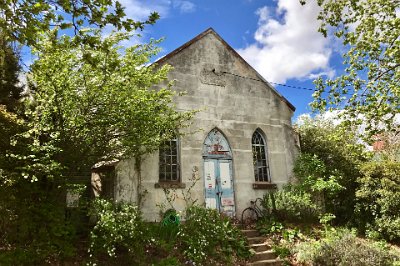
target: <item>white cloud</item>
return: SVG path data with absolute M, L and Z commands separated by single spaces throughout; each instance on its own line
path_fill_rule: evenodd
M 336 71 L 332 69 L 328 69 L 327 71 L 323 71 L 316 73 L 312 73 L 310 74 L 305 78 L 310 79 L 316 79 L 322 76 L 325 76 L 329 78 L 333 78 L 335 76 L 336 72 Z
M 147 19 L 151 12 L 159 12 L 161 19 L 168 17 L 170 13 L 172 8 L 175 9 L 179 9 L 181 13 L 187 13 L 194 12 L 196 8 L 196 5 L 190 1 L 184 0 L 149 0 L 145 1 L 135 0 L 121 0 L 120 2 L 125 8 L 125 12 L 128 17 L 137 20 L 143 21 Z
M 158 12 L 162 18 L 168 16 L 171 1 L 167 0 L 151 0 L 147 1 L 131 0 L 120 0 L 120 2 L 125 8 L 125 12 L 128 18 L 135 20 L 143 21 L 147 19 L 149 15 L 153 12 Z
M 316 20 L 319 10 L 318 6 L 312 1 L 308 2 L 305 6 L 301 6 L 298 0 L 278 0 L 278 5 L 276 10 L 272 10 L 266 7 L 259 8 L 256 13 L 259 17 L 259 24 L 254 36 L 256 42 L 238 51 L 256 70 L 268 80 L 273 82 L 284 83 L 287 79 L 294 78 L 310 78 L 310 75 L 322 75 L 327 74 L 332 75 L 333 73 L 329 66 L 329 59 L 333 49 L 328 47 L 328 39 L 324 38 L 318 31 L 319 22 Z M 281 17 L 282 21 L 274 18 L 271 13 L 277 17 Z
M 139 0 L 120 0 L 120 2 L 124 8 L 125 13 L 127 18 L 133 19 L 135 21 L 146 21 L 152 12 L 158 12 L 162 19 L 169 15 L 171 7 L 171 0 L 149 0 L 144 2 Z M 123 40 L 120 44 L 125 47 L 129 47 L 135 45 L 142 44 L 142 38 L 135 34 L 128 40 Z M 115 30 L 114 26 L 108 25 L 102 31 L 104 36 L 109 36 L 113 30 Z M 138 30 L 134 32 L 142 36 L 146 34 L 146 26 L 143 31 Z
M 195 11 L 196 7 L 197 6 L 193 3 L 189 1 L 175 0 L 173 0 L 173 7 L 180 10 L 181 13 L 191 13 Z
M 160 16 L 161 19 L 168 17 L 170 14 L 172 9 L 179 9 L 181 13 L 185 13 L 194 12 L 196 8 L 195 4 L 189 1 L 183 0 L 149 0 L 145 1 L 135 0 L 120 0 L 120 2 L 125 8 L 124 10 L 127 17 L 136 21 L 146 21 L 152 12 L 157 12 Z M 141 44 L 142 38 L 135 35 L 127 41 L 123 41 L 121 44 L 127 47 L 132 45 Z M 114 28 L 111 26 L 107 26 L 103 31 L 105 36 L 107 36 L 111 33 Z M 142 35 L 142 36 L 146 34 L 146 28 L 142 31 L 137 31 L 138 34 Z

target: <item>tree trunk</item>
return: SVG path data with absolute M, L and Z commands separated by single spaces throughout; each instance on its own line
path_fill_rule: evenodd
M 137 178 L 137 204 L 139 208 L 140 210 L 141 208 L 143 198 L 142 187 L 142 183 L 141 166 L 142 160 L 141 156 L 137 156 L 139 157 L 135 157 L 135 161 L 134 165 L 135 171 Z

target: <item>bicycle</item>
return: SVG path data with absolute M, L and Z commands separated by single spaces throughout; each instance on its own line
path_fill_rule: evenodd
M 241 219 L 242 225 L 249 225 L 254 223 L 260 218 L 263 216 L 263 212 L 260 206 L 261 206 L 262 199 L 261 198 L 257 198 L 255 201 L 251 200 L 250 203 L 250 207 L 245 208 L 242 212 Z

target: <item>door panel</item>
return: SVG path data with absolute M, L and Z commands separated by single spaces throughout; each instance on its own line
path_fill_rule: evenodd
M 215 168 L 215 164 L 214 160 L 207 160 L 204 162 L 205 188 L 205 199 L 206 207 L 209 208 L 217 209 L 217 205 L 216 196 L 215 198 L 216 191 L 215 186 L 216 188 Z
M 233 186 L 232 171 L 232 160 L 210 159 L 205 159 L 204 163 L 205 185 L 205 202 L 207 208 L 212 208 L 216 209 L 220 212 L 222 212 L 229 216 L 234 216 L 235 212 L 235 207 Z

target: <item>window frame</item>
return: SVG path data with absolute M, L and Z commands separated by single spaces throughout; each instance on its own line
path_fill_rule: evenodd
M 158 175 L 158 180 L 159 184 L 165 183 L 172 184 L 177 183 L 181 183 L 182 178 L 181 177 L 181 169 L 180 146 L 180 140 L 177 136 L 167 140 L 162 143 L 159 148 Z M 175 143 L 175 153 L 173 152 L 172 148 L 172 143 Z M 174 166 L 176 167 L 176 171 L 172 171 Z M 176 157 L 176 160 L 173 160 L 173 157 Z M 168 174 L 170 175 L 168 178 Z
M 252 155 L 254 171 L 254 177 L 256 183 L 270 183 L 272 182 L 270 170 L 269 156 L 268 151 L 268 147 L 266 139 L 262 130 L 257 128 L 252 135 L 251 143 L 252 149 Z M 258 141 L 254 141 L 255 137 L 263 143 L 255 143 Z M 260 175 L 260 169 L 262 170 Z M 261 154 L 261 156 L 257 155 Z

